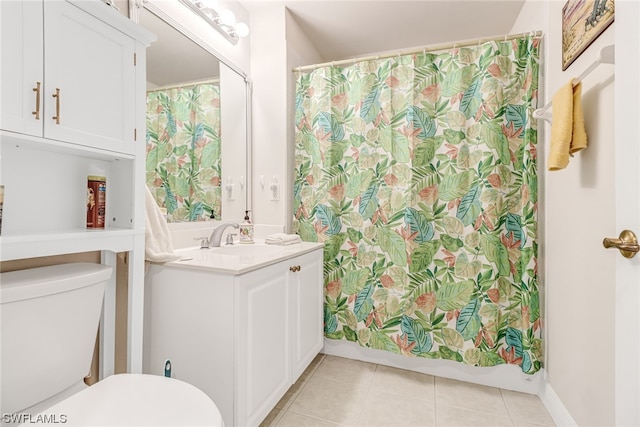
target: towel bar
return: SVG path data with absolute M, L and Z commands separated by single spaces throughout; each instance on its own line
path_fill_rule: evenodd
M 607 45 L 602 48 L 597 59 L 572 82 L 574 86 L 576 85 L 585 78 L 601 64 L 615 64 L 615 49 L 614 45 Z M 552 107 L 552 103 L 551 101 L 541 108 L 533 111 L 533 118 L 545 120 L 551 124 L 552 118 L 551 114 L 547 112 Z

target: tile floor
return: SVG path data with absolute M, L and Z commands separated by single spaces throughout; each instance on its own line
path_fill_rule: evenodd
M 267 427 L 394 426 L 402 427 L 425 426 L 440 427 L 447 426 L 489 426 L 493 427 L 510 426 L 521 427 L 554 426 L 552 419 L 537 396 L 441 378 L 405 370 L 327 355 L 320 354 L 276 406 L 260 426 Z

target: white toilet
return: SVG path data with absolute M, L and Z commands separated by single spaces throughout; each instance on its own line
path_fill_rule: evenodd
M 224 426 L 221 415 L 215 404 L 202 391 L 191 385 L 175 379 L 152 375 L 124 374 L 110 376 L 90 387 L 84 384 L 83 379 L 89 372 L 102 305 L 106 280 L 112 275 L 112 267 L 88 263 L 73 263 L 4 273 L 0 274 L 1 347 L 1 411 L 3 424 L 60 424 L 78 426 L 145 426 L 177 425 L 184 426 Z

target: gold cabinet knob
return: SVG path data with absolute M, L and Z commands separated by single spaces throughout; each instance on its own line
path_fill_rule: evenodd
M 640 246 L 636 236 L 631 230 L 625 230 L 620 233 L 619 238 L 605 238 L 603 241 L 603 246 L 606 248 L 617 248 L 623 256 L 627 258 L 631 258 L 635 256 L 640 250 Z
M 34 93 L 35 91 L 36 100 L 35 105 L 36 103 L 35 111 L 32 111 L 32 115 L 34 115 L 36 120 L 40 120 L 40 96 L 41 82 L 36 82 L 36 87 L 32 89 Z

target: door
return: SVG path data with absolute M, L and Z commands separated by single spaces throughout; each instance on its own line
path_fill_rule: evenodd
M 0 129 L 38 136 L 42 135 L 43 124 L 42 104 L 43 62 L 43 22 L 42 1 L 1 1 L 0 6 L 0 15 L 1 57 L 2 71 L 0 75 L 1 112 L 0 117 Z
M 640 96 L 640 4 L 636 1 L 625 0 L 616 2 L 616 86 L 615 90 L 616 104 L 615 144 L 616 158 L 616 218 L 615 231 L 612 226 L 613 238 L 622 230 L 628 229 L 640 235 L 640 106 L 638 102 Z M 631 259 L 618 256 L 616 262 L 616 291 L 615 400 L 616 425 L 640 425 L 640 330 L 640 254 Z
M 135 45 L 134 40 L 68 2 L 64 1 L 44 1 L 45 28 L 44 35 L 45 69 L 44 98 L 45 102 L 44 135 L 48 138 L 125 153 L 134 153 L 135 105 L 135 70 L 134 59 Z M 144 133 L 141 131 L 140 143 L 144 144 Z

